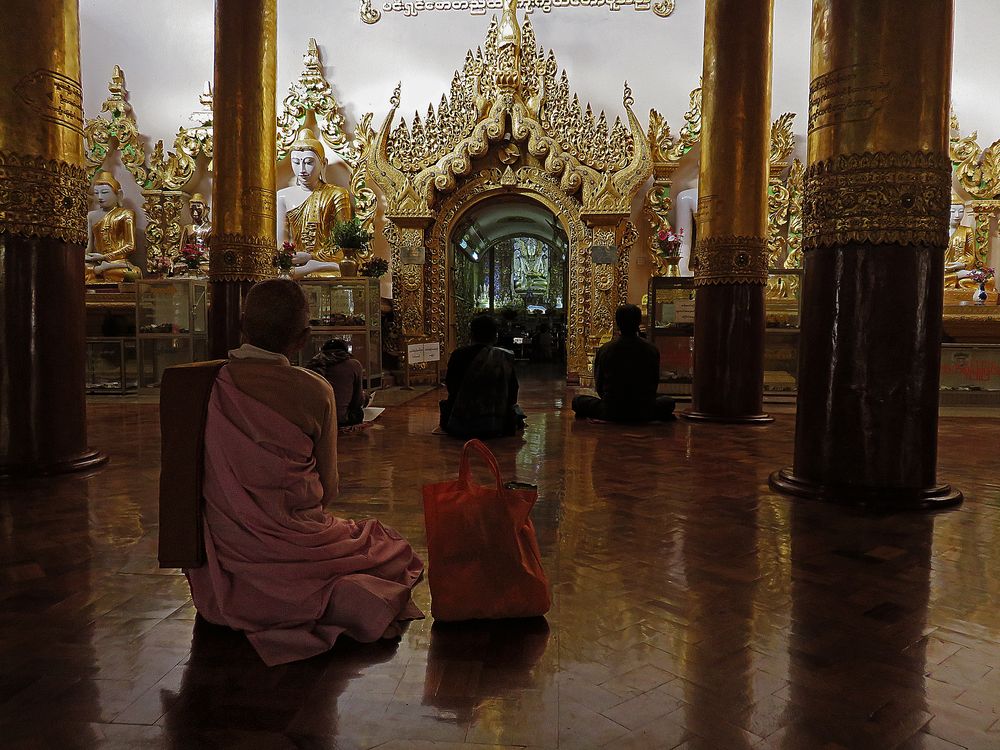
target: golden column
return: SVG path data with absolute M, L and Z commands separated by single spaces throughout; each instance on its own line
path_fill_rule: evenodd
M 962 493 L 936 482 L 937 423 L 943 284 L 943 254 L 948 241 L 951 168 L 948 152 L 953 0 L 813 0 L 808 167 L 804 182 L 804 268 L 794 467 L 771 475 L 771 486 L 794 495 L 882 507 L 923 508 L 959 503 Z
M 771 26 L 773 0 L 708 0 L 706 7 L 704 54 L 703 119 L 699 181 L 698 235 L 693 259 L 696 293 L 692 407 L 681 415 L 691 420 L 757 423 L 771 420 L 762 410 L 763 377 L 764 291 L 767 278 L 767 202 L 770 114 Z
M 211 241 L 210 272 L 212 301 L 210 319 L 210 348 L 212 356 L 225 357 L 226 351 L 239 345 L 242 302 L 252 284 L 274 275 L 273 258 L 275 253 L 276 77 L 276 0 L 216 0 L 213 208 L 215 231 Z
M 83 165 L 83 116 L 80 77 L 78 0 L 7 0 L 0 30 L 0 46 L 4 58 L 0 71 L 0 327 L 0 476 L 51 474 L 90 467 L 107 459 L 87 446 L 85 400 L 85 326 L 83 250 L 87 240 L 88 183 Z

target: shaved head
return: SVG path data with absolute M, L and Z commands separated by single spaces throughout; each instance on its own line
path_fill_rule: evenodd
M 309 323 L 309 313 L 307 300 L 299 284 L 289 279 L 268 279 L 252 287 L 245 300 L 243 316 L 243 333 L 247 343 L 269 351 L 288 355 L 294 353 L 305 344 Z

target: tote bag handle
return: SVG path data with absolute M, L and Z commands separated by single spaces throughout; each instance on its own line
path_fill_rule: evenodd
M 460 464 L 459 481 L 466 485 L 470 485 L 470 453 L 473 449 L 478 452 L 487 463 L 495 479 L 498 495 L 502 495 L 503 485 L 499 466 L 494 455 L 484 443 L 477 439 L 471 439 L 464 444 Z

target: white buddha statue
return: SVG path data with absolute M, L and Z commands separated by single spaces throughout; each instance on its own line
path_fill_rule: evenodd
M 680 251 L 679 272 L 681 276 L 690 276 L 694 273 L 690 268 L 690 263 L 696 232 L 696 221 L 698 205 L 698 188 L 696 183 L 693 187 L 678 192 L 674 201 L 675 211 L 675 226 L 680 236 Z
M 323 249 L 324 240 L 338 221 L 348 221 L 351 217 L 351 198 L 348 190 L 325 182 L 323 175 L 327 162 L 323 146 L 309 128 L 300 130 L 290 152 L 290 162 L 295 178 L 295 184 L 277 191 L 277 209 L 278 245 L 286 241 L 294 243 L 296 249 L 291 274 L 294 279 L 309 275 L 336 276 L 340 274 L 339 260 L 343 258 L 341 252 Z
M 120 184 L 108 171 L 102 171 L 94 178 L 92 191 L 99 208 L 87 213 L 88 241 L 85 257 L 85 282 L 89 284 L 124 281 L 126 274 L 141 276 L 140 270 L 129 261 L 129 257 L 135 250 L 135 212 L 121 206 L 122 192 Z

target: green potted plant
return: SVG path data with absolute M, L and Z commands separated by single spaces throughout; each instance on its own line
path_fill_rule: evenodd
M 374 235 L 363 227 L 360 221 L 356 216 L 347 221 L 338 221 L 334 226 L 328 238 L 328 243 L 342 250 L 345 259 L 340 262 L 341 276 L 356 276 L 358 268 L 357 256 L 367 249 Z

